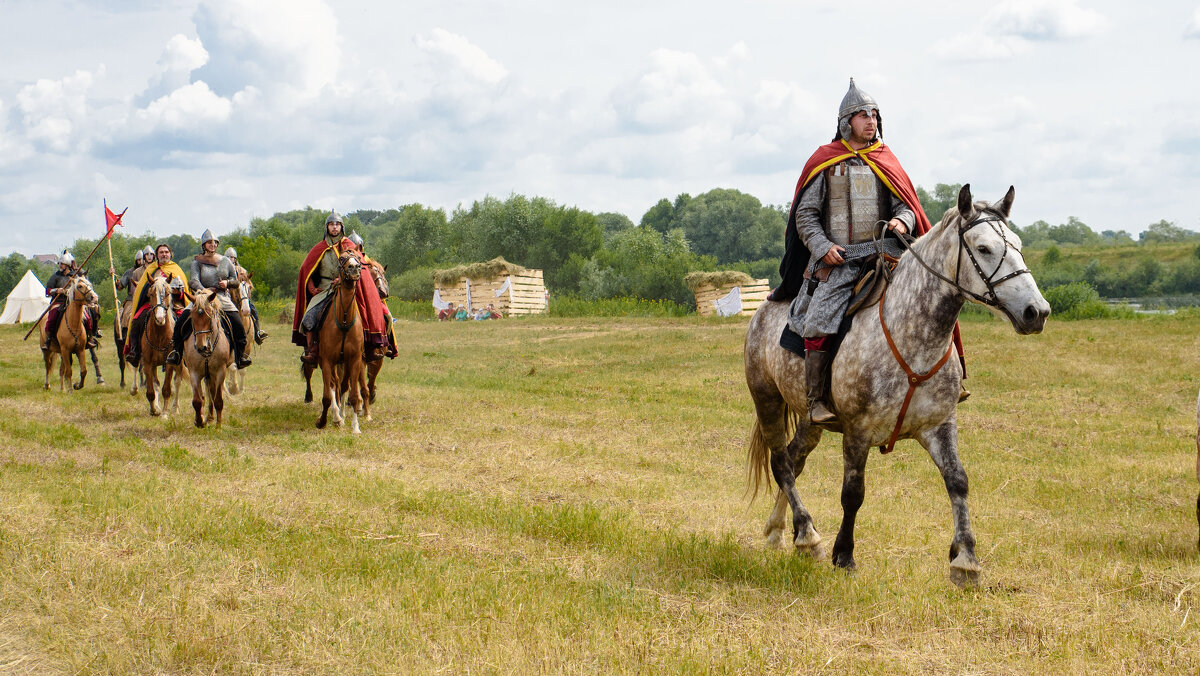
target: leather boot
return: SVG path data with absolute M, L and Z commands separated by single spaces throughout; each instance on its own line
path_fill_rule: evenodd
M 268 336 L 269 335 L 265 330 L 257 329 L 254 338 L 256 344 L 261 345 Z
M 315 332 L 310 331 L 305 334 L 308 342 L 305 352 L 301 355 L 301 361 L 306 364 L 315 365 L 318 363 L 319 342 Z
M 805 359 L 805 376 L 808 408 L 811 422 L 815 424 L 827 424 L 836 422 L 836 415 L 829 406 L 830 370 L 831 355 L 828 351 L 820 350 L 808 350 Z

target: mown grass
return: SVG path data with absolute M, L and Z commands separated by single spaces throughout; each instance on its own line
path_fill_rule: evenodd
M 145 399 L 116 391 L 111 348 L 103 350 L 106 385 L 72 393 L 44 392 L 37 351 L 16 328 L 0 328 L 0 436 L 0 670 L 87 673 L 725 672 L 1004 673 L 1195 673 L 1200 667 L 1200 570 L 1196 550 L 1194 447 L 1198 315 L 1183 313 L 1123 321 L 1051 322 L 1042 336 L 1019 337 L 1003 324 L 974 314 L 963 325 L 973 398 L 959 409 L 961 454 L 970 476 L 972 516 L 985 575 L 980 589 L 960 591 L 948 583 L 949 506 L 938 472 L 912 441 L 870 460 L 853 575 L 764 546 L 759 532 L 771 505 L 743 500 L 745 444 L 753 415 L 741 372 L 744 321 L 683 318 L 539 318 L 486 322 L 400 321 L 401 356 L 383 367 L 379 397 L 362 436 L 312 428 L 319 410 L 303 404 L 297 357 L 281 326 L 256 354 L 245 395 L 231 399 L 222 431 L 191 427 L 189 401 L 167 422 L 147 417 Z M 829 435 L 810 459 L 799 486 L 821 532 L 831 542 L 840 516 L 841 459 L 836 435 Z

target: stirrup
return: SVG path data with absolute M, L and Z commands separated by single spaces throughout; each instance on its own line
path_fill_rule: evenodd
M 86 341 L 86 347 L 90 349 L 96 349 L 99 345 L 97 341 L 95 336 L 89 336 Z
M 817 401 L 810 408 L 809 413 L 810 423 L 818 425 L 823 425 L 836 424 L 838 421 L 836 414 L 826 407 L 823 402 Z
M 261 345 L 265 340 L 268 336 L 268 333 L 264 330 L 259 329 L 256 333 L 254 337 L 256 344 Z
M 253 364 L 250 358 L 243 355 L 241 358 L 236 360 L 236 366 L 239 370 L 244 369 Z
M 181 355 L 178 350 L 172 349 L 172 351 L 166 356 L 165 361 L 167 364 L 174 365 L 179 365 L 181 362 Z

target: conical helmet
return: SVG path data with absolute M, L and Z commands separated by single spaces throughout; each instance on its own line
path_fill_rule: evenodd
M 849 139 L 851 134 L 850 118 L 859 111 L 868 110 L 875 110 L 877 117 L 877 136 L 882 138 L 882 117 L 877 103 L 873 97 L 858 88 L 852 77 L 849 88 L 841 103 L 838 116 L 838 130 L 842 138 Z
M 134 266 L 135 268 L 141 265 L 143 261 L 144 255 L 143 251 L 135 251 L 133 255 L 134 259 Z
M 228 247 L 224 253 L 224 257 L 236 259 L 237 258 L 237 254 L 236 250 L 232 247 Z
M 75 261 L 73 255 L 69 252 L 64 251 L 64 252 L 59 258 L 58 263 L 60 264 L 73 265 Z
M 325 222 L 326 225 L 333 222 L 339 223 L 339 224 L 343 223 L 342 217 L 336 210 L 332 210 L 328 216 Z
M 149 255 L 154 256 L 155 252 L 154 248 L 148 245 L 142 250 L 142 256 Z
M 364 243 L 362 237 L 355 231 L 349 235 L 349 238 L 357 247 L 362 248 Z
M 203 248 L 205 244 L 209 241 L 214 241 L 219 242 L 219 240 L 213 233 L 210 229 L 206 229 L 201 236 L 201 247 Z

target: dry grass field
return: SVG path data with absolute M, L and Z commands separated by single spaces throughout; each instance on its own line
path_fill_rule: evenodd
M 979 589 L 961 591 L 948 583 L 949 505 L 939 474 L 915 441 L 868 462 L 866 502 L 858 518 L 855 574 L 765 547 L 760 534 L 771 500 L 745 500 L 745 448 L 753 416 L 742 376 L 743 319 L 531 319 L 464 323 L 400 322 L 401 353 L 380 375 L 380 395 L 361 437 L 342 429 L 315 430 L 318 406 L 303 404 L 297 356 L 278 325 L 247 376 L 248 393 L 231 399 L 222 431 L 192 427 L 189 402 L 168 422 L 148 417 L 145 399 L 117 391 L 110 341 L 101 352 L 107 384 L 68 394 L 43 390 L 39 353 L 18 328 L 0 327 L 0 673 L 658 673 L 1197 673 L 1200 669 L 1200 596 L 1194 444 L 1200 318 L 1195 314 L 1122 321 L 1054 322 L 1040 336 L 1018 337 L 1000 321 L 972 320 L 963 325 L 974 397 L 960 408 L 961 455 L 970 477 L 972 518 L 984 571 Z M 831 539 L 841 518 L 839 437 L 827 434 L 798 483 L 821 533 Z

